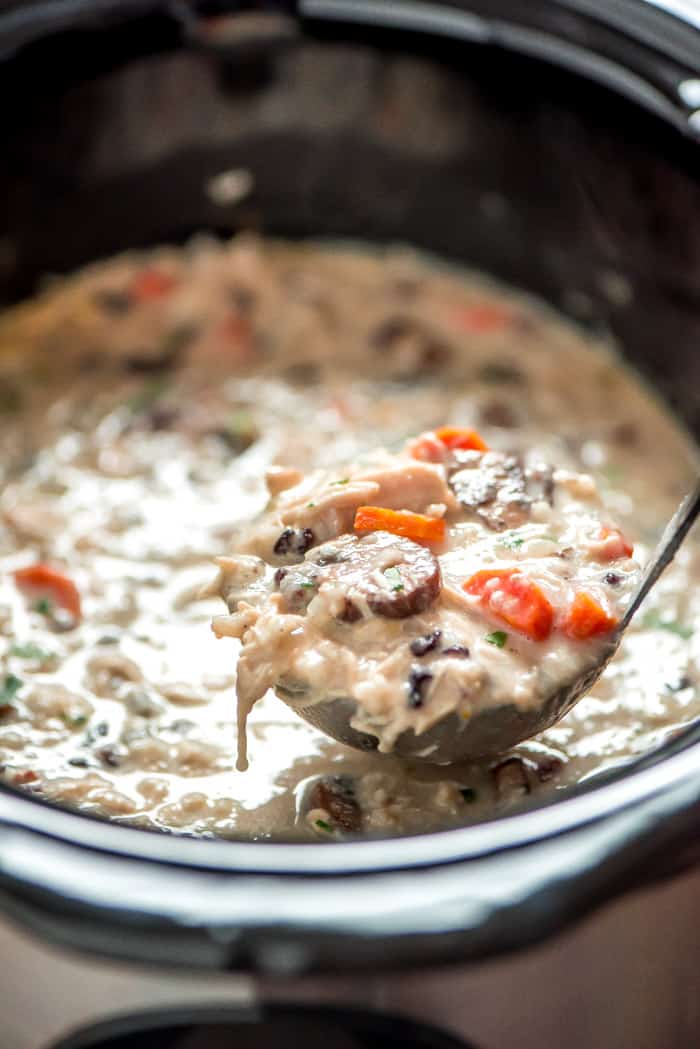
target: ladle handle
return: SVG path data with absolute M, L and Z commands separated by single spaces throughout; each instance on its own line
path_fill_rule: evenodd
M 699 514 L 700 510 L 700 478 L 698 478 L 694 488 L 681 503 L 668 524 L 651 558 L 647 564 L 637 589 L 621 623 L 621 631 L 626 628 L 651 589 L 674 558 L 676 553 Z

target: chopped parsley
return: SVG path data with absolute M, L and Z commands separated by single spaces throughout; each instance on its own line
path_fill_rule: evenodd
M 315 588 L 316 583 L 313 581 L 304 581 L 299 584 L 301 588 L 306 589 L 311 589 Z
M 314 502 L 310 502 L 306 504 L 306 508 L 314 508 L 316 505 L 316 503 Z
M 470 787 L 466 787 L 464 788 L 460 788 L 460 793 L 465 803 L 470 804 L 476 802 L 478 796 L 476 790 Z
M 50 659 L 52 655 L 33 642 L 28 642 L 23 644 L 17 643 L 13 644 L 9 654 L 18 658 L 35 660 L 43 663 Z
M 62 715 L 62 719 L 68 726 L 76 728 L 84 726 L 88 720 L 87 716 L 83 714 L 73 715 L 65 714 Z
M 526 541 L 525 537 L 521 536 L 516 532 L 510 532 L 503 535 L 499 541 L 500 545 L 505 547 L 510 550 L 518 550 Z M 557 538 L 549 534 L 545 534 L 536 538 L 554 543 L 560 542 Z
M 326 821 L 322 819 L 315 819 L 315 826 L 325 832 L 331 833 L 332 829 L 331 825 Z
M 351 478 L 344 478 L 331 482 L 331 485 L 345 485 L 349 483 L 350 479 Z
M 498 630 L 486 635 L 485 640 L 486 642 L 499 648 L 503 648 L 507 640 L 508 636 L 506 632 Z
M 155 404 L 165 392 L 169 384 L 168 378 L 163 376 L 158 376 L 143 384 L 140 390 L 135 393 L 127 402 L 128 409 L 135 415 L 145 412 Z
M 223 435 L 230 446 L 239 453 L 244 451 L 256 441 L 258 434 L 255 422 L 250 412 L 245 409 L 238 409 L 229 416 L 224 428 Z
M 404 589 L 404 584 L 401 578 L 399 569 L 395 566 L 392 566 L 384 570 L 384 577 L 392 584 L 392 591 L 399 592 Z
M 33 610 L 38 613 L 46 616 L 51 615 L 54 609 L 54 604 L 50 599 L 43 597 L 36 601 L 33 607 Z
M 17 693 L 23 685 L 23 681 L 15 675 L 11 673 L 6 675 L 0 683 L 0 705 L 5 705 L 11 703 L 14 699 Z
M 688 640 L 694 635 L 694 628 L 678 622 L 674 620 L 663 619 L 659 613 L 654 611 L 650 611 L 643 617 L 643 625 L 648 628 L 655 629 L 659 629 L 673 634 L 684 640 Z

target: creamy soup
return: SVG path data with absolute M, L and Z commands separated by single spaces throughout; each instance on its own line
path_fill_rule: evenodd
M 236 641 L 217 639 L 226 607 L 211 587 L 216 557 L 224 579 L 244 536 L 261 536 L 271 484 L 281 499 L 306 475 L 316 487 L 303 508 L 336 479 L 338 463 L 366 471 L 402 458 L 415 436 L 447 427 L 478 432 L 496 469 L 511 461 L 554 464 L 572 499 L 556 515 L 505 521 L 495 529 L 478 513 L 473 536 L 506 568 L 545 561 L 544 591 L 578 539 L 590 544 L 584 575 L 593 599 L 614 620 L 628 594 L 634 561 L 642 562 L 696 473 L 695 447 L 644 387 L 609 351 L 534 302 L 472 274 L 456 272 L 401 248 L 381 253 L 358 247 L 298 246 L 240 238 L 227 245 L 201 238 L 185 248 L 119 257 L 50 286 L 43 294 L 0 318 L 0 761 L 6 781 L 51 800 L 126 823 L 196 834 L 331 841 L 353 834 L 396 834 L 457 825 L 503 812 L 529 794 L 534 801 L 657 746 L 700 715 L 697 691 L 699 549 L 691 540 L 660 584 L 594 691 L 556 726 L 498 758 L 444 767 L 349 749 L 316 731 L 265 688 L 248 719 L 248 771 L 236 770 Z M 459 645 L 498 660 L 512 649 L 525 666 L 530 643 L 496 620 L 460 638 L 452 616 L 436 624 L 425 606 L 383 624 L 417 621 L 410 641 L 440 648 L 401 656 L 402 696 L 414 666 L 450 677 L 467 673 Z M 488 593 L 461 586 L 480 569 L 471 552 L 469 566 L 442 561 L 442 573 L 489 620 Z M 293 602 L 318 576 L 294 577 L 313 551 L 286 550 L 279 560 L 292 574 L 274 585 Z M 408 555 L 381 567 L 388 585 L 375 601 L 409 598 Z M 419 732 L 424 690 L 440 683 L 423 677 L 412 716 Z M 420 585 L 430 585 L 430 566 L 411 550 Z M 312 524 L 292 521 L 290 548 Z M 376 542 L 377 529 L 356 532 L 352 543 Z M 440 520 L 440 498 L 419 507 Z M 593 518 L 583 505 L 598 490 Z
M 237 538 L 235 555 L 216 559 L 221 571 L 213 589 L 225 599 L 230 613 L 214 620 L 214 633 L 243 641 L 237 669 L 239 769 L 246 769 L 246 722 L 250 709 L 270 688 L 313 723 L 325 729 L 324 708 L 333 703 L 343 716 L 328 722 L 328 729 L 339 741 L 443 764 L 500 753 L 554 721 L 540 716 L 551 696 L 572 687 L 606 660 L 640 574 L 630 542 L 606 518 L 593 478 L 490 449 L 476 430 L 452 426 L 426 432 L 409 441 L 397 454 L 377 449 L 354 461 L 304 475 L 275 466 L 266 474 L 271 503 Z M 494 732 L 494 714 L 510 723 Z

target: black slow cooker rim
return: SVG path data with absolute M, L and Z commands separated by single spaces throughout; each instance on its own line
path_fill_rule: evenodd
M 0 795 L 0 907 L 26 929 L 57 945 L 119 959 L 172 967 L 232 969 L 280 975 L 413 966 L 479 959 L 537 944 L 611 898 L 682 869 L 690 864 L 700 810 L 700 745 L 696 744 L 657 764 L 575 798 L 480 826 L 410 838 L 314 845 L 208 841 L 167 836 L 90 819 L 3 791 Z
M 631 859 L 649 861 L 648 871 L 655 869 L 672 833 L 680 839 L 700 806 L 700 743 L 694 743 L 645 767 L 628 769 L 604 784 L 532 810 L 459 829 L 388 840 L 362 840 L 320 845 L 185 838 L 108 823 L 81 813 L 62 810 L 7 787 L 0 787 L 0 889 L 22 919 L 43 909 L 48 897 L 98 916 L 109 911 L 120 921 L 151 919 L 211 929 L 244 925 L 240 901 L 250 891 L 254 902 L 248 924 L 255 934 L 275 924 L 289 934 L 357 935 L 369 942 L 387 939 L 387 924 L 367 916 L 350 929 L 341 909 L 348 890 L 366 902 L 380 885 L 392 889 L 421 867 L 423 900 L 430 898 L 430 934 L 439 937 L 438 957 L 465 953 L 465 947 L 446 948 L 445 937 L 469 929 L 467 910 L 457 905 L 456 886 L 462 881 L 460 904 L 473 906 L 474 881 L 466 878 L 467 872 L 486 879 L 481 914 L 512 913 L 513 893 L 507 904 L 492 895 L 486 871 L 492 861 L 503 859 L 520 874 L 518 895 L 540 919 L 527 934 L 518 926 L 493 938 L 498 950 L 537 938 L 628 884 Z M 424 922 L 413 899 L 395 913 L 394 932 L 417 939 L 415 951 L 405 945 L 382 959 L 387 963 L 409 962 L 417 952 L 425 959 Z M 523 857 L 540 855 L 548 862 L 563 849 L 567 863 L 534 872 L 523 864 Z M 661 115 L 673 127 L 689 132 L 688 108 L 681 98 L 677 107 Z M 207 897 L 212 875 L 235 879 L 236 893 Z M 168 877 L 172 895 L 154 896 L 151 872 Z M 334 894 L 314 913 L 314 887 L 334 885 Z M 124 889 L 115 899 L 113 883 L 99 874 L 113 868 L 124 880 Z M 218 937 L 226 946 L 226 964 L 240 959 L 231 937 Z M 150 957 L 147 946 L 123 947 L 124 956 Z M 556 901 L 544 919 L 540 902 L 556 889 Z M 72 932 L 55 933 L 62 942 L 82 939 Z M 306 909 L 291 913 L 303 888 Z M 471 953 L 484 954 L 483 939 L 476 938 Z M 320 17 L 320 2 L 308 5 L 307 14 Z M 668 4 L 647 3 L 672 17 Z M 449 869 L 450 881 L 440 880 L 440 870 Z M 45 922 L 35 921 L 45 934 L 52 935 Z M 267 882 L 275 896 L 260 891 Z M 112 942 L 110 953 L 121 953 Z M 423 9 L 442 6 L 422 3 Z

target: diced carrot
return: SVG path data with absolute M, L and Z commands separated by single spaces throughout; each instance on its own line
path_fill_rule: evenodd
M 460 449 L 465 450 L 487 451 L 488 447 L 476 430 L 464 428 L 444 426 L 439 428 L 435 431 L 435 436 L 450 450 Z
M 13 572 L 16 584 L 21 591 L 40 597 L 49 597 L 58 605 L 66 610 L 76 619 L 81 618 L 81 601 L 79 592 L 74 582 L 60 570 L 46 563 L 38 563 Z
M 485 302 L 477 305 L 459 307 L 455 310 L 454 317 L 456 327 L 465 331 L 477 333 L 485 333 L 497 331 L 506 327 L 511 323 L 513 314 L 511 309 L 496 303 Z
M 32 770 L 24 770 L 14 775 L 12 780 L 14 784 L 21 785 L 33 782 L 39 779 L 39 775 Z
M 447 454 L 447 448 L 437 437 L 434 432 L 428 431 L 415 438 L 408 443 L 406 447 L 407 453 L 416 459 L 427 462 L 440 463 L 445 461 Z
M 617 626 L 618 620 L 612 616 L 589 594 L 584 591 L 577 593 L 565 616 L 562 626 L 563 632 L 570 638 L 576 640 L 583 640 L 609 633 Z
M 444 541 L 446 532 L 445 521 L 441 519 L 403 510 L 399 511 L 373 506 L 361 506 L 356 511 L 354 525 L 355 531 L 386 531 L 412 540 L 419 543 L 439 543 Z
M 163 297 L 170 293 L 177 284 L 177 280 L 171 275 L 155 268 L 146 268 L 138 273 L 133 279 L 131 285 L 131 292 L 134 298 L 140 302 L 152 301 Z
M 633 547 L 619 529 L 606 526 L 602 526 L 597 537 L 597 541 L 592 549 L 596 559 L 602 561 L 610 561 L 625 557 L 631 557 L 633 553 Z
M 490 614 L 503 621 L 516 630 L 538 641 L 545 640 L 551 633 L 553 622 L 553 608 L 540 588 L 518 569 L 486 569 L 476 572 L 462 586 L 466 592 L 479 597 L 481 606 Z
M 412 457 L 423 461 L 434 462 L 444 462 L 447 452 L 455 449 L 485 451 L 489 448 L 478 433 L 474 430 L 465 428 L 444 426 L 434 431 L 427 431 L 408 443 L 406 450 Z

